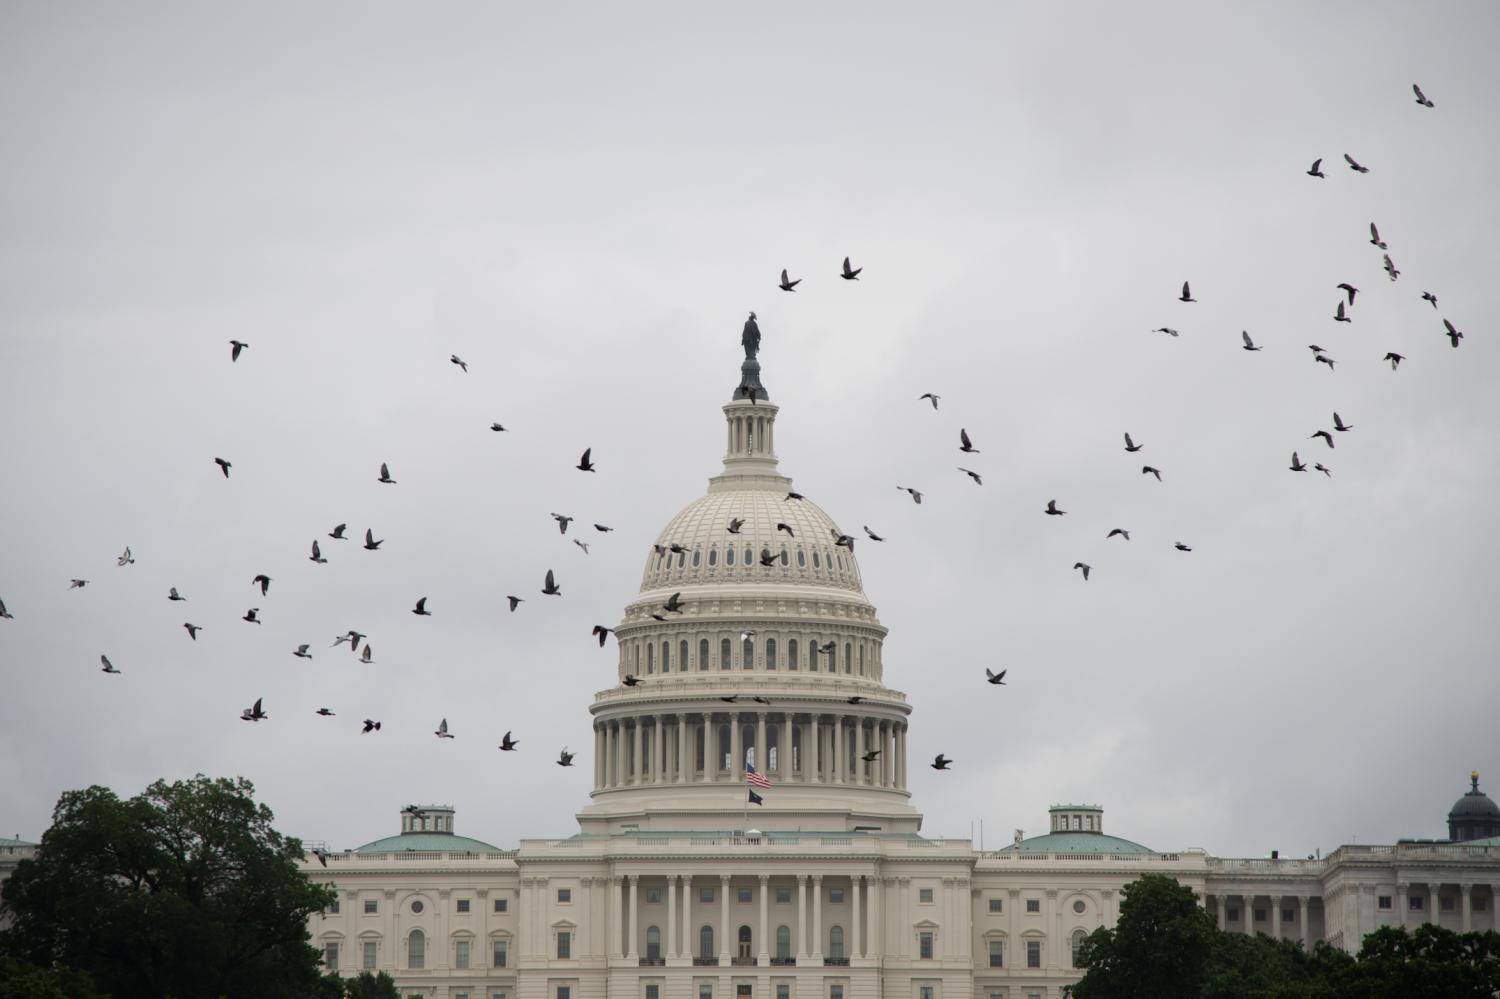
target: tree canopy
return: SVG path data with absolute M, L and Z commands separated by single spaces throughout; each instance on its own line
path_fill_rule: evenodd
M 347 999 L 401 999 L 400 993 L 393 978 L 387 973 L 382 971 L 374 975 L 367 971 L 344 983 Z
M 317 999 L 342 993 L 338 979 L 321 973 L 319 953 L 308 943 L 307 918 L 332 903 L 333 891 L 310 882 L 298 867 L 302 844 L 275 831 L 271 810 L 253 801 L 253 787 L 247 779 L 211 779 L 200 774 L 189 780 L 153 783 L 142 794 L 125 801 L 100 785 L 63 794 L 33 859 L 22 861 L 4 885 L 0 899 L 15 923 L 0 936 L 0 952 L 43 969 L 66 968 L 81 970 L 114 999 L 209 999 Z

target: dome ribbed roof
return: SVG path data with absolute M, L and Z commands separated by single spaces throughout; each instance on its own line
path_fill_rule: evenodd
M 1449 814 L 1449 819 L 1462 818 L 1493 818 L 1500 819 L 1500 807 L 1483 792 L 1471 791 L 1462 796 L 1454 805 Z
M 1021 853 L 1084 854 L 1154 854 L 1153 850 L 1140 844 L 1107 834 L 1082 832 L 1058 832 L 1025 839 L 1017 845 L 1009 846 L 998 852 L 1010 854 Z
M 464 852 L 499 852 L 499 847 L 468 837 L 448 833 L 426 832 L 405 833 L 376 840 L 356 848 L 355 853 L 405 852 L 410 851 L 459 853 Z

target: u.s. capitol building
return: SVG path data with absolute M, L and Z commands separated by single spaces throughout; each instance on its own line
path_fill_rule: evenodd
M 775 458 L 776 416 L 749 343 L 741 380 L 727 405 L 724 471 L 662 530 L 617 631 L 619 682 L 594 700 L 593 790 L 575 837 L 524 841 L 510 851 L 458 834 L 451 806 L 402 811 L 400 834 L 305 862 L 309 875 L 338 889 L 337 906 L 309 920 L 313 941 L 341 974 L 388 970 L 406 998 L 485 999 L 1057 999 L 1076 978 L 1075 955 L 1084 935 L 1117 919 L 1123 886 L 1146 872 L 1168 875 L 1191 887 L 1224 929 L 1357 949 L 1364 935 L 1381 926 L 1436 922 L 1455 930 L 1500 928 L 1500 809 L 1473 784 L 1449 816 L 1449 840 L 1342 847 L 1322 859 L 1222 859 L 1198 851 L 1163 853 L 1106 833 L 1098 805 L 1052 807 L 1048 833 L 987 853 L 966 840 L 925 838 L 908 787 L 908 703 L 884 682 L 883 627 L 863 591 L 852 542 L 840 545 L 834 521 L 811 501 L 796 499 Z M 746 815 L 751 769 L 775 785 Z M 679 610 L 663 609 L 679 593 Z

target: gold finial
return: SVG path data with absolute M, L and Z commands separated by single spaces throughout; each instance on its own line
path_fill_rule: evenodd
M 1478 780 L 1479 774 L 1476 768 L 1475 770 L 1471 770 L 1471 786 L 1474 792 L 1478 792 Z

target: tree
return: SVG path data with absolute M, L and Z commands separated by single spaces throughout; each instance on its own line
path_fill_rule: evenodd
M 87 975 L 71 969 L 44 969 L 0 955 L 0 999 L 100 999 Z
M 298 867 L 302 845 L 272 828 L 272 812 L 253 800 L 253 786 L 245 779 L 210 779 L 200 774 L 188 781 L 154 783 L 141 794 L 123 802 L 109 789 L 97 786 L 63 794 L 33 859 L 22 861 L 4 885 L 0 900 L 15 922 L 0 937 L 0 952 L 42 968 L 79 968 L 114 999 L 155 999 L 173 995 L 189 999 L 320 999 L 341 994 L 338 978 L 321 974 L 318 952 L 308 944 L 307 917 L 333 902 L 333 890 L 310 883 Z
M 367 971 L 354 978 L 344 982 L 347 999 L 401 999 L 395 980 L 387 973 L 383 971 L 376 976 Z
M 1198 906 L 1192 890 L 1163 875 L 1146 875 L 1124 887 L 1119 919 L 1114 928 L 1099 928 L 1083 941 L 1079 965 L 1087 970 L 1085 977 L 1069 988 L 1074 999 L 1153 999 L 1161 997 L 1197 997 L 1201 992 L 1218 932 L 1210 915 Z
M 1347 969 L 1337 994 L 1342 999 L 1492 999 L 1500 990 L 1500 934 L 1490 932 L 1461 934 L 1426 923 L 1410 933 L 1404 928 L 1384 927 L 1364 937 L 1356 966 Z

